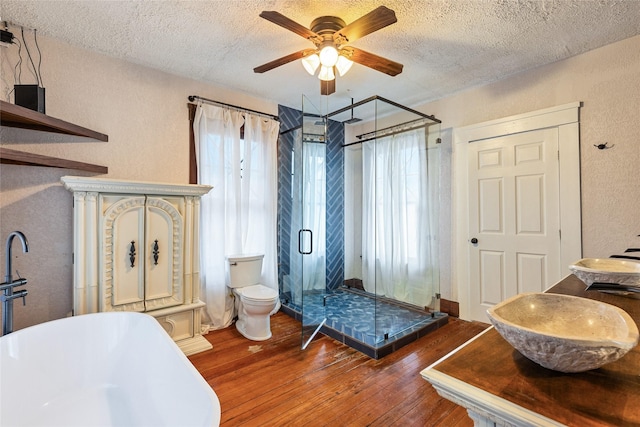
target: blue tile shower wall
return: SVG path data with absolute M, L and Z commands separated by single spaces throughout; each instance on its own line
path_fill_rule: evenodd
M 326 223 L 327 270 L 326 274 L 327 280 L 327 289 L 334 290 L 343 284 L 344 276 L 344 159 L 342 146 L 344 142 L 344 127 L 342 123 L 330 120 L 328 128 L 328 141 L 326 149 L 327 162 L 326 195 L 326 210 L 327 214 Z
M 294 140 L 293 141 L 294 132 L 284 133 L 286 130 L 294 128 L 302 122 L 302 112 L 297 110 L 282 106 L 279 106 L 278 114 L 280 121 L 280 136 L 278 140 L 278 191 L 277 195 L 278 211 L 278 282 L 281 288 L 284 281 L 284 277 L 290 275 L 290 265 L 291 219 L 293 210 L 292 201 L 292 152 Z
M 328 290 L 335 290 L 343 283 L 344 271 L 344 247 L 343 243 L 344 235 L 344 163 L 342 145 L 344 141 L 344 124 L 334 121 L 329 121 L 328 138 L 326 150 L 327 162 L 326 198 L 327 202 L 326 211 L 327 261 L 326 272 Z M 283 277 L 289 274 L 290 267 L 289 263 L 291 223 L 292 207 L 291 186 L 292 172 L 291 167 L 293 140 L 293 131 L 280 136 L 278 146 L 278 259 L 279 267 L 278 271 L 279 283 L 283 284 Z M 280 132 L 297 127 L 302 123 L 302 111 L 279 105 L 278 113 L 280 121 Z

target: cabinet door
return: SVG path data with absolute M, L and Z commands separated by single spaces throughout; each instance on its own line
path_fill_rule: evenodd
M 100 244 L 101 252 L 100 257 L 103 285 L 103 289 L 99 298 L 100 311 L 145 311 L 144 292 L 145 226 L 145 197 L 115 196 L 102 196 L 100 201 L 101 205 L 103 231 Z
M 145 303 L 147 311 L 178 305 L 184 302 L 182 265 L 183 261 L 183 220 L 184 198 L 165 198 L 147 197 L 145 225 L 146 242 L 145 277 Z

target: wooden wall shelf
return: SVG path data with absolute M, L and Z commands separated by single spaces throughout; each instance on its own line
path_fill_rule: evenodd
M 103 142 L 108 142 L 108 135 L 104 134 L 55 118 L 46 115 L 30 109 L 0 100 L 0 122 L 2 126 L 19 128 L 91 138 Z M 36 154 L 0 147 L 0 163 L 8 164 L 51 167 L 73 169 L 103 174 L 108 173 L 108 167 Z
M 51 117 L 33 110 L 3 101 L 0 101 L 1 123 L 2 126 L 13 127 L 66 134 L 69 135 L 89 137 L 104 142 L 108 142 L 108 135 L 97 132 L 56 118 Z
M 104 166 L 52 157 L 36 154 L 0 147 L 0 163 L 5 164 L 51 167 L 60 168 L 72 169 L 103 174 L 108 174 L 108 168 Z

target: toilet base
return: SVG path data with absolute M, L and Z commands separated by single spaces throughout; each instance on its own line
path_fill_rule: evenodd
M 235 322 L 236 328 L 244 337 L 250 340 L 255 341 L 262 341 L 270 339 L 272 336 L 270 329 L 270 324 L 269 319 L 267 316 L 266 328 L 257 328 L 253 324 L 253 328 L 247 328 L 244 319 L 239 319 Z

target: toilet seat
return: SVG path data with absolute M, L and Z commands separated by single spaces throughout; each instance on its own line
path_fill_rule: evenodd
M 252 301 L 259 302 L 272 301 L 277 299 L 278 295 L 277 291 L 269 287 L 260 284 L 244 287 L 235 289 L 237 293 L 241 296 L 242 300 L 250 302 Z

